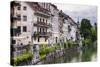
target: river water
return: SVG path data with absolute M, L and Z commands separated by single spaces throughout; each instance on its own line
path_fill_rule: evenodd
M 46 61 L 44 62 L 42 63 L 40 62 L 36 64 L 36 65 L 40 64 L 38 65 L 43 64 L 51 64 L 64 63 L 70 63 L 83 62 L 87 62 L 96 61 L 97 59 L 97 47 L 93 47 L 89 46 L 91 47 L 82 47 L 81 49 L 77 49 L 72 51 L 67 52 L 69 51 L 65 51 L 65 54 L 62 56 L 58 58 L 48 58 L 52 60 L 49 61 L 48 59 L 46 60 L 46 59 L 42 61 Z M 21 63 L 18 65 L 32 65 L 31 61 L 25 62 L 27 63 L 23 62 L 25 63 Z
M 72 63 L 79 62 L 83 62 L 96 61 L 97 59 L 97 52 L 96 48 L 92 47 L 87 47 L 89 48 L 85 47 L 83 49 L 74 51 L 70 53 L 66 53 L 62 56 L 58 58 L 56 58 L 54 59 L 53 57 L 52 61 L 48 62 L 48 59 L 47 61 L 46 59 L 44 64 L 50 64 L 63 63 Z

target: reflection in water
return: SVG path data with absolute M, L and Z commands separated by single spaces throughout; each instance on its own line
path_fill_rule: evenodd
M 45 64 L 49 64 L 62 63 L 67 63 L 80 62 L 94 61 L 96 61 L 97 56 L 97 52 L 96 48 L 92 47 L 84 47 L 83 49 L 74 51 L 71 53 L 67 53 L 62 56 L 63 57 L 53 59 L 52 61 L 48 62 L 48 60 L 44 60 L 46 61 Z
M 58 58 L 54 57 L 56 58 L 51 58 L 53 57 L 46 59 L 45 59 L 43 63 L 42 62 L 36 63 L 38 64 L 50 64 L 63 63 L 69 63 L 82 62 L 92 61 L 96 61 L 97 59 L 97 47 L 89 46 L 90 47 L 85 46 L 87 47 L 82 47 L 82 49 L 71 50 L 70 52 L 70 50 L 66 50 L 66 53 L 62 56 Z M 31 61 L 27 61 L 27 63 L 21 63 L 18 65 L 31 65 L 32 64 Z M 50 59 L 50 60 L 49 61 L 49 59 Z

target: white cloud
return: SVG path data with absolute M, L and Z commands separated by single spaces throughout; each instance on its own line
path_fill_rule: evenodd
M 84 5 L 80 5 L 72 4 L 73 5 L 69 4 L 54 4 L 57 5 L 58 9 L 65 11 L 64 12 L 70 16 L 77 22 L 79 16 L 80 22 L 82 18 L 87 18 L 91 21 L 92 25 L 94 22 L 97 22 L 97 7 L 95 6 Z

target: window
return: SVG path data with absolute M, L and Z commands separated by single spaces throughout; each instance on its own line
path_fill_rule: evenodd
M 27 7 L 25 6 L 23 6 L 23 10 L 27 10 Z
M 21 10 L 21 7 L 19 6 L 16 8 L 19 10 Z
M 23 16 L 23 21 L 27 21 L 27 16 Z
M 44 32 L 44 27 L 43 29 L 43 34 Z
M 40 34 L 41 32 L 41 27 L 40 29 Z
M 71 37 L 71 40 L 73 40 L 73 37 Z
M 47 33 L 47 29 L 46 27 L 46 31 Z
M 21 20 L 21 15 L 17 15 L 17 19 L 20 20 Z
M 56 42 L 57 44 L 57 39 L 58 39 L 56 36 Z
M 41 23 L 41 19 L 40 17 L 40 21 Z
M 40 42 L 40 38 L 38 36 L 38 42 Z
M 44 4 L 44 9 L 45 7 L 45 2 Z
M 48 3 L 46 3 L 46 10 L 48 6 Z
M 12 40 L 12 44 L 16 44 L 16 40 Z
M 23 43 L 19 44 L 22 45 L 23 45 Z
M 43 21 L 44 23 L 44 18 Z
M 18 33 L 21 33 L 21 27 L 19 25 L 17 28 Z
M 23 26 L 23 32 L 27 32 L 27 27 L 25 26 Z
M 45 41 L 46 43 L 47 39 L 45 36 Z
M 50 12 L 50 4 L 48 8 L 49 10 Z
M 46 22 L 47 24 L 47 20 L 46 18 Z
M 72 31 L 71 30 L 71 28 L 69 24 L 68 26 L 68 32 Z

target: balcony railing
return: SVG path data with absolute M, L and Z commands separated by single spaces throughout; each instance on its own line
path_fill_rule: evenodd
M 13 22 L 17 20 L 20 21 L 22 19 L 16 16 L 12 15 L 11 16 L 11 22 Z
M 11 28 L 10 33 L 11 31 L 11 36 L 18 36 L 22 33 L 16 28 Z
M 34 7 L 35 9 L 35 14 L 40 16 L 49 17 L 50 17 L 50 11 L 41 7 Z
M 50 32 L 36 32 L 32 35 L 35 37 L 48 37 L 52 35 L 52 33 Z
M 50 32 L 39 32 L 39 36 L 49 36 L 53 34 Z
M 48 28 L 52 26 L 49 22 L 49 24 L 44 22 L 38 22 L 33 25 L 35 26 L 44 27 Z

